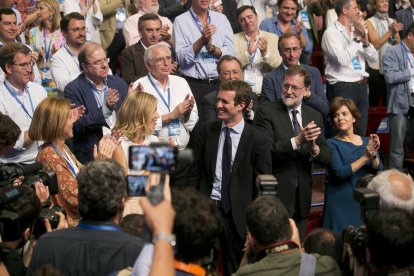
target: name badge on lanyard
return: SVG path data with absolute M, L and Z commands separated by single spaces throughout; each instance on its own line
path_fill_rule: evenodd
M 362 70 L 362 66 L 360 61 L 358 57 L 359 56 L 354 56 L 352 59 L 352 63 L 354 70 L 360 71 Z

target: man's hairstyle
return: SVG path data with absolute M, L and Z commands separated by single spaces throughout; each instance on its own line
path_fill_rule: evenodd
M 294 37 L 298 40 L 300 47 L 300 48 L 304 48 L 301 40 L 299 36 L 291 32 L 285 32 L 279 37 L 278 42 L 278 49 L 280 53 L 283 49 L 281 47 L 282 40 L 287 39 L 293 37 Z
M 63 31 L 67 32 L 68 30 L 68 26 L 71 20 L 85 20 L 83 16 L 79 13 L 77 12 L 73 12 L 66 15 L 61 19 L 60 24 L 61 31 Z
M 20 127 L 8 116 L 1 113 L 0 114 L 0 153 L 3 148 L 4 148 L 11 145 L 14 145 L 21 133 Z
M 287 1 L 291 1 L 295 3 L 296 6 L 298 6 L 298 1 L 296 0 L 280 0 L 278 1 L 277 2 L 277 6 L 280 7 L 282 6 L 283 2 Z
M 9 43 L 11 44 L 4 45 L 0 50 L 0 66 L 3 71 L 6 72 L 6 64 L 10 65 L 14 64 L 14 58 L 16 54 L 20 53 L 25 55 L 29 55 L 31 52 L 30 47 L 29 49 L 26 45 L 19 43 Z
M 341 97 L 335 97 L 332 101 L 331 106 L 330 104 L 329 116 L 332 123 L 333 129 L 336 133 L 336 127 L 333 122 L 334 122 L 334 118 L 335 114 L 340 108 L 344 106 L 348 108 L 355 121 L 353 125 L 356 127 L 358 126 L 361 118 L 361 114 L 359 110 L 352 99 L 345 99 Z
M 240 67 L 242 71 L 242 62 L 241 64 L 240 60 L 233 56 L 229 55 L 223 55 L 219 60 L 217 64 L 217 71 L 219 75 L 221 72 L 221 64 L 224 62 L 236 61 L 240 66 Z
M 367 187 L 379 193 L 380 198 L 380 202 L 381 210 L 385 208 L 397 208 L 405 210 L 409 212 L 413 213 L 414 209 L 414 182 L 410 175 L 401 172 L 395 169 L 387 170 L 381 172 L 372 179 Z
M 330 256 L 339 262 L 339 256 L 340 256 L 338 248 L 339 242 L 337 242 L 337 237 L 333 231 L 329 229 L 319 228 L 315 228 L 307 235 L 304 241 L 304 245 L 303 245 L 305 252 L 311 254 L 315 254 Z
M 148 21 L 159 21 L 161 27 L 162 23 L 158 15 L 154 13 L 146 13 L 139 18 L 138 23 L 138 30 L 141 32 L 145 22 Z
M 346 6 L 346 8 L 350 7 L 351 0 L 336 0 L 336 2 L 334 6 L 335 11 L 338 16 L 339 17 L 342 13 L 343 8 L 345 8 Z
M 221 84 L 220 89 L 220 90 L 227 91 L 233 91 L 235 92 L 234 105 L 237 105 L 242 103 L 244 101 L 245 105 L 244 109 L 248 107 L 252 99 L 252 91 L 251 86 L 247 83 L 243 81 L 237 80 L 230 80 L 232 81 L 227 81 Z
M 35 221 L 39 216 L 41 208 L 41 204 L 32 187 L 26 187 L 22 186 L 18 188 L 24 193 L 15 200 L 11 202 L 4 206 L 3 210 L 10 212 L 16 213 L 18 215 L 20 224 L 20 229 L 12 229 L 16 227 L 8 223 L 4 223 L 1 235 L 2 241 L 16 241 L 22 236 L 23 232 L 16 233 L 17 230 L 21 231 L 25 231 L 27 228 L 32 226 Z M 0 191 L 0 193 L 3 193 L 7 187 Z
M 244 5 L 240 7 L 236 10 L 236 18 L 239 19 L 240 14 L 241 14 L 245 11 L 249 9 L 256 15 L 257 15 L 257 13 L 255 7 L 250 5 Z
M 102 47 L 100 44 L 93 42 L 88 42 L 82 47 L 78 55 L 78 59 L 80 66 L 80 68 L 83 72 L 83 64 L 88 64 L 88 58 L 90 54 L 100 48 L 104 50 L 106 52 Z
M 410 24 L 405 33 L 405 38 L 410 32 L 413 36 L 414 34 L 414 23 Z
M 124 170 L 115 160 L 99 160 L 88 163 L 86 166 L 82 167 L 77 177 L 78 189 L 78 209 L 81 217 L 87 220 L 103 221 L 107 221 L 113 218 L 115 215 L 123 210 L 122 200 L 126 195 L 126 179 Z
M 173 190 L 172 202 L 176 213 L 174 224 L 174 232 L 176 236 L 175 258 L 186 263 L 195 263 L 204 257 L 209 256 L 211 250 L 214 246 L 218 237 L 220 229 L 220 220 L 216 207 L 210 199 L 204 196 L 194 189 L 190 189 L 181 190 Z
M 60 15 L 59 3 L 55 0 L 38 0 L 37 2 L 38 6 L 40 3 L 44 3 L 49 10 L 53 15 L 53 16 L 50 20 L 52 24 L 52 32 L 53 32 L 59 29 L 60 27 L 61 16 Z M 42 22 L 40 22 L 40 26 L 43 30 L 44 27 Z
M 292 235 L 292 232 L 289 221 L 289 217 L 286 209 L 278 198 L 271 196 L 260 196 L 250 203 L 246 210 L 245 217 L 248 230 L 250 233 L 260 245 L 265 246 L 271 245 L 280 242 L 290 240 Z
M 125 232 L 132 235 L 137 237 L 144 238 L 144 234 L 145 222 L 144 216 L 140 214 L 128 214 L 128 215 L 122 218 L 119 224 L 119 225 L 123 230 Z
M 14 15 L 16 16 L 15 12 L 12 9 L 8 8 L 2 8 L 4 9 L 0 9 L 0 22 L 2 21 L 2 17 L 3 13 L 5 15 Z
M 153 115 L 157 109 L 157 103 L 158 101 L 156 97 L 150 94 L 143 92 L 136 92 L 134 93 L 129 93 L 123 102 L 117 114 L 117 119 L 113 130 L 119 132 L 130 140 L 134 140 L 138 135 L 145 136 L 152 134 L 153 130 L 151 119 Z
M 408 268 L 414 265 L 414 256 L 413 252 L 414 244 L 414 218 L 411 213 L 410 213 L 405 210 L 395 208 L 395 209 L 382 210 L 367 222 L 367 245 L 370 252 L 372 264 L 378 269 L 383 270 Z
M 29 130 L 28 134 L 31 140 L 40 141 L 52 141 L 57 138 L 62 138 L 64 129 L 68 120 L 69 120 L 71 111 L 71 104 L 70 100 L 64 98 L 48 97 L 40 102 L 36 108 L 33 117 Z
M 152 54 L 153 50 L 161 48 L 164 48 L 169 54 L 171 57 L 171 49 L 166 45 L 162 43 L 158 44 L 157 44 L 149 46 L 145 51 L 144 56 L 144 60 L 145 64 L 152 64 L 153 59 L 153 55 Z
M 309 87 L 311 85 L 311 81 L 309 73 L 300 65 L 294 65 L 290 67 L 285 71 L 284 78 L 286 78 L 286 76 L 294 76 L 298 75 L 303 77 L 304 79 L 304 85 L 305 87 Z

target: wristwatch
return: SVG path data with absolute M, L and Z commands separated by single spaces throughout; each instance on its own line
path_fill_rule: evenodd
M 210 45 L 212 46 L 209 46 L 207 50 L 209 54 L 215 53 L 214 52 L 216 48 L 214 45 Z
M 175 246 L 176 244 L 176 236 L 174 234 L 160 233 L 158 235 L 154 235 L 152 241 L 152 242 L 154 245 L 157 241 L 162 240 L 169 242 L 172 245 L 170 246 Z

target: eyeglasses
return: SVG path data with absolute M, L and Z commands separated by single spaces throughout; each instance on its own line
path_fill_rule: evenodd
M 100 60 L 98 60 L 87 64 L 90 64 L 96 66 L 102 66 L 104 64 L 108 64 L 110 62 L 110 58 L 104 58 Z
M 165 62 L 168 64 L 169 64 L 173 61 L 172 60 L 171 56 L 166 56 L 168 57 L 162 57 L 153 59 L 153 62 L 157 65 L 161 64 Z
M 29 62 L 17 64 L 11 64 L 14 65 L 18 66 L 22 69 L 31 69 L 33 67 L 34 63 L 35 62 L 31 61 Z
M 298 47 L 293 47 L 295 48 L 286 48 L 282 49 L 282 52 L 286 54 L 289 54 L 291 52 L 297 53 L 298 52 L 302 49 Z
M 305 88 L 305 86 L 303 87 L 300 87 L 284 83 L 283 86 L 283 90 L 285 91 L 289 91 L 289 88 L 291 88 L 293 92 L 297 93 L 301 91 L 304 87 Z
M 86 27 L 81 27 L 83 28 L 78 28 L 66 29 L 69 31 L 76 32 L 74 33 L 79 33 L 80 31 L 85 32 L 89 31 L 88 30 L 88 28 Z

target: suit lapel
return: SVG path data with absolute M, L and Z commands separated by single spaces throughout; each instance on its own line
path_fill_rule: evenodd
M 288 111 L 286 107 L 281 100 L 276 102 L 277 104 L 278 116 L 279 122 L 282 128 L 286 130 L 289 137 L 294 137 L 295 135 L 295 133 L 293 127 L 292 122 L 288 113 Z
M 212 175 L 214 179 L 214 177 L 217 159 L 218 146 L 221 129 L 221 122 L 215 122 L 211 124 L 210 132 L 211 130 L 210 143 L 210 147 L 206 147 L 211 150 L 210 151 L 210 167 L 212 170 Z
M 94 93 L 93 89 L 91 85 L 86 78 L 85 74 L 84 76 L 83 74 L 81 84 L 82 85 L 81 90 L 84 95 L 85 99 L 85 103 L 91 103 L 94 107 L 95 109 L 99 109 L 99 107 L 96 99 Z
M 281 90 L 283 86 L 283 78 L 285 71 L 285 70 L 282 63 L 276 70 L 276 87 L 274 87 L 275 91 L 275 93 L 274 91 L 276 97 L 274 98 L 277 100 L 281 99 L 281 96 L 282 90 Z

